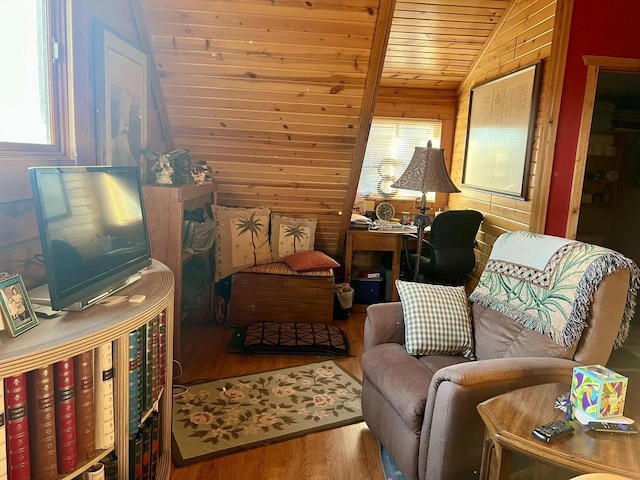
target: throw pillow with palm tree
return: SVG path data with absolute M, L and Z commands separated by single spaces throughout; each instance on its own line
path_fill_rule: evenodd
M 215 246 L 216 282 L 250 266 L 272 262 L 269 240 L 270 211 L 269 207 L 243 208 L 237 208 L 214 205 L 212 207 L 216 223 L 216 242 Z
M 271 214 L 272 227 L 271 240 L 273 261 L 277 261 L 289 255 L 300 252 L 314 250 L 316 228 L 318 219 L 308 218 L 298 218 L 288 217 L 277 214 Z

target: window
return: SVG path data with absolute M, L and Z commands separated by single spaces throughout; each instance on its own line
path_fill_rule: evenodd
M 61 9 L 56 8 L 57 0 L 1 0 L 0 5 L 0 57 L 5 68 L 0 89 L 0 150 L 60 151 L 62 125 L 57 99 L 61 97 L 59 89 L 59 80 L 61 68 L 57 63 L 58 44 L 52 39 L 59 37 L 63 18 Z
M 372 124 L 365 153 L 362 170 L 358 187 L 358 194 L 366 197 L 371 196 L 379 196 L 385 198 L 415 198 L 419 195 L 414 191 L 393 189 L 390 185 L 403 173 L 410 162 L 416 146 L 425 147 L 430 139 L 434 148 L 440 148 L 441 130 L 441 122 L 437 120 L 415 120 L 384 118 L 374 118 Z M 429 200 L 434 201 L 436 196 L 432 194 Z

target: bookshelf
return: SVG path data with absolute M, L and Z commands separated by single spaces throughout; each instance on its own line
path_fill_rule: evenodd
M 586 159 L 583 188 L 582 206 L 596 206 L 610 208 L 615 207 L 618 184 L 627 136 L 626 132 L 614 131 L 597 135 L 611 138 L 611 146 L 589 145 L 589 152 Z
M 140 280 L 122 290 L 118 295 L 146 295 L 145 300 L 139 304 L 125 302 L 110 306 L 95 305 L 81 312 L 63 312 L 52 318 L 39 320 L 39 325 L 17 337 L 11 339 L 6 331 L 0 332 L 0 378 L 5 378 L 34 370 L 89 351 L 94 351 L 104 343 L 112 342 L 115 437 L 115 447 L 96 451 L 95 455 L 88 460 L 80 461 L 72 472 L 58 476 L 58 480 L 75 478 L 114 451 L 118 459 L 118 478 L 129 478 L 129 333 L 146 325 L 163 314 L 166 319 L 166 336 L 164 362 L 164 384 L 154 403 L 153 409 L 158 411 L 160 417 L 158 462 L 155 479 L 169 479 L 171 465 L 172 355 L 174 284 L 172 272 L 163 264 L 154 260 L 151 266 L 144 270 Z M 150 411 L 142 411 L 140 420 L 149 415 Z
M 173 185 L 169 186 L 155 185 L 143 185 L 143 191 L 152 256 L 170 268 L 174 275 L 175 281 L 174 326 L 174 357 L 180 360 L 181 323 L 185 315 L 181 312 L 182 296 L 182 265 L 191 257 L 183 249 L 184 211 L 198 208 L 202 208 L 215 202 L 216 183 L 207 183 L 199 185 Z M 211 305 L 209 315 L 213 315 L 213 309 Z M 210 305 L 212 304 L 213 292 L 211 292 Z

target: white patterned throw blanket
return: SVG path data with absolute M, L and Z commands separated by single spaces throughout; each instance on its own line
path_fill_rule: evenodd
M 471 301 L 491 308 L 534 330 L 549 336 L 568 349 L 577 343 L 585 326 L 594 293 L 604 276 L 626 267 L 630 272 L 630 283 L 624 315 L 615 346 L 620 347 L 628 335 L 630 323 L 635 311 L 636 296 L 640 283 L 640 271 L 635 263 L 618 252 L 602 247 L 568 239 L 526 232 L 512 232 L 500 236 L 495 243 L 486 267 L 476 288 L 470 296 Z

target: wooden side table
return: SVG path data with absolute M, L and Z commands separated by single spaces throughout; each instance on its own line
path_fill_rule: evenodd
M 400 267 L 403 245 L 403 240 L 402 238 L 405 233 L 415 233 L 415 227 L 413 228 L 386 230 L 348 230 L 346 238 L 345 261 L 345 270 L 344 279 L 345 283 L 350 283 L 351 277 L 352 262 L 355 252 L 359 250 L 372 251 L 393 251 L 392 276 L 393 280 L 391 301 L 398 301 L 399 297 L 395 284 L 395 280 L 400 278 Z M 427 227 L 424 238 L 428 238 L 428 233 L 431 227 Z
M 603 472 L 640 480 L 640 435 L 597 433 L 586 430 L 582 425 L 574 421 L 575 432 L 546 443 L 535 438 L 531 433 L 534 428 L 550 421 L 564 419 L 564 413 L 554 408 L 555 399 L 562 394 L 569 392 L 569 384 L 544 384 L 516 390 L 495 397 L 479 404 L 477 409 L 486 427 L 480 480 L 494 479 L 507 480 L 509 476 L 511 454 L 515 452 L 538 461 L 578 473 Z M 640 420 L 639 388 L 640 378 L 636 375 L 635 383 L 630 376 L 624 415 Z

